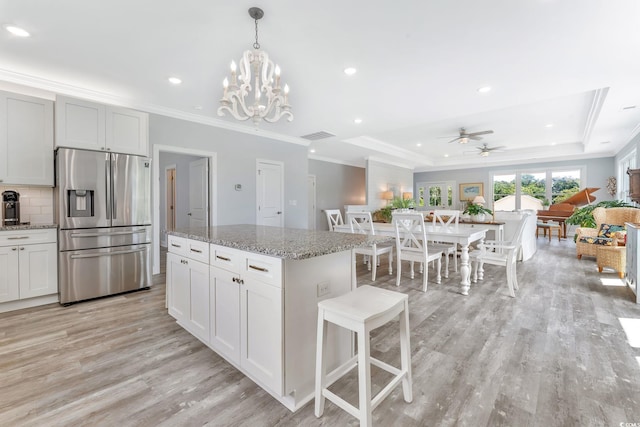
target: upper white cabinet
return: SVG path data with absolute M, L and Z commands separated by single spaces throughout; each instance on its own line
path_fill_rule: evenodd
M 73 98 L 58 96 L 56 100 L 56 146 L 88 149 L 148 156 L 148 114 L 143 112 L 119 107 L 110 106 Z
M 14 185 L 43 185 L 54 186 L 53 155 L 53 102 L 49 100 L 6 92 L 0 91 L 0 156 L 0 183 Z

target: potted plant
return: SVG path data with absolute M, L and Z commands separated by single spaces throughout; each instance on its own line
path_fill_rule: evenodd
M 624 201 L 618 200 L 613 200 L 609 201 L 602 201 L 595 204 L 584 206 L 575 210 L 572 215 L 565 220 L 566 224 L 576 225 L 587 228 L 596 228 L 596 224 L 593 215 L 593 210 L 597 207 L 603 207 L 607 208 L 616 207 L 635 207 L 635 206 Z M 574 235 L 574 240 L 575 242 L 576 235 Z
M 465 214 L 469 214 L 472 221 L 480 222 L 484 222 L 486 214 L 492 215 L 494 213 L 490 209 L 486 208 L 479 204 L 469 203 L 463 212 Z

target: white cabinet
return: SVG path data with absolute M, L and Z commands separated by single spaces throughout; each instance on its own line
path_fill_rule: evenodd
M 60 96 L 56 100 L 56 146 L 60 146 L 141 155 L 148 156 L 148 114 L 143 112 L 119 107 L 104 105 L 88 101 Z
M 167 258 L 166 276 L 167 280 L 168 311 L 183 327 L 203 341 L 208 344 L 210 339 L 209 334 L 210 321 L 209 316 L 209 264 L 196 259 L 206 257 L 208 260 L 208 244 L 191 240 L 176 238 L 170 235 L 169 244 L 169 252 Z
M 283 314 L 282 259 L 245 252 L 212 244 L 210 250 L 211 258 L 210 279 L 210 291 L 211 347 L 229 360 L 237 365 L 249 376 L 276 393 L 282 394 L 283 386 Z
M 58 293 L 57 272 L 57 254 L 56 229 L 45 229 L 43 230 L 17 230 L 0 232 L 0 272 L 0 302 L 6 302 L 44 296 Z
M 15 185 L 43 185 L 54 186 L 53 157 L 53 102 L 49 100 L 0 91 L 0 146 L 0 183 Z

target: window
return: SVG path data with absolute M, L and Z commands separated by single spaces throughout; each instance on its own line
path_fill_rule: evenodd
M 628 203 L 632 203 L 632 201 L 629 197 L 629 175 L 626 173 L 628 169 L 636 169 L 636 151 L 634 148 L 632 151 L 621 159 L 618 164 L 618 168 L 617 189 L 616 194 L 618 199 L 624 201 Z
M 536 210 L 543 209 L 545 200 L 552 204 L 559 203 L 577 193 L 583 186 L 580 179 L 584 174 L 584 167 L 571 167 L 559 169 L 530 170 L 511 172 L 497 172 L 492 174 L 493 209 L 499 211 L 510 211 L 522 209 L 531 209 Z
M 418 203 L 419 207 L 435 208 L 440 207 L 450 208 L 453 206 L 454 198 L 454 194 L 455 182 L 429 182 L 427 183 L 417 183 Z

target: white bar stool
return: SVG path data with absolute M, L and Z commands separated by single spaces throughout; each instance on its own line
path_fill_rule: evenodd
M 353 416 L 359 419 L 361 426 L 372 426 L 372 412 L 397 385 L 402 382 L 404 400 L 409 403 L 412 401 L 412 387 L 408 298 L 405 294 L 365 285 L 357 288 L 352 292 L 335 298 L 324 300 L 318 303 L 318 320 L 316 362 L 315 403 L 315 416 L 321 417 L 324 410 L 324 398 L 328 399 Z M 369 356 L 370 355 L 370 332 L 400 315 L 401 370 Z M 357 333 L 358 354 L 328 375 L 325 374 L 326 366 L 325 348 L 327 333 L 327 321 Z M 359 395 L 359 408 L 354 407 L 327 388 L 357 365 L 358 367 Z M 371 374 L 370 363 L 395 375 L 395 376 L 372 400 L 371 395 Z

